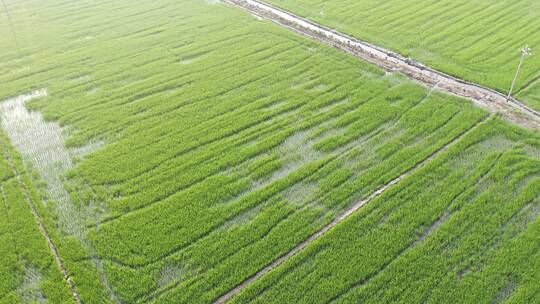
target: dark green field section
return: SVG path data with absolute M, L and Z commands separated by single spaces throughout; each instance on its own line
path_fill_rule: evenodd
M 442 0 L 392 0 L 388 1 L 370 0 L 356 1 L 352 0 L 327 1 L 323 0 L 269 0 L 268 2 L 320 23 L 353 36 L 396 51 L 404 55 L 418 60 L 429 66 L 466 80 L 472 81 L 504 92 L 508 92 L 520 59 L 520 48 L 529 45 L 533 50 L 533 55 L 526 58 L 514 93 L 534 109 L 540 109 L 540 2 L 533 0 L 512 1 L 508 0 Z
M 538 303 L 540 299 L 540 222 L 537 218 L 540 214 L 540 137 L 523 132 L 494 119 L 474 130 L 449 150 L 422 169 L 391 189 L 287 262 L 264 277 L 238 297 L 232 303 Z
M 11 149 L 4 134 L 0 131 L 0 264 L 0 303 L 12 304 L 17 303 L 73 303 L 68 287 L 59 268 L 55 262 L 46 240 L 41 233 L 22 192 L 20 183 L 8 162 L 7 153 L 15 153 Z M 21 166 L 20 159 L 13 160 Z
M 261 21 L 239 9 L 213 1 L 186 0 L 162 1 L 7 1 L 18 48 L 4 18 L 0 20 L 0 43 L 12 46 L 0 49 L 0 100 L 35 89 L 46 88 L 50 96 L 31 100 L 27 106 L 62 126 L 67 150 L 82 150 L 91 145 L 89 153 L 73 158 L 73 167 L 52 178 L 39 177 L 39 162 L 23 159 L 44 202 L 39 207 L 83 303 L 210 303 L 331 222 L 339 213 L 417 165 L 456 138 L 455 146 L 425 169 L 397 185 L 380 198 L 242 294 L 237 301 L 320 303 L 339 295 L 335 300 L 391 298 L 409 282 L 426 282 L 407 291 L 424 295 L 430 283 L 433 294 L 425 299 L 438 300 L 445 287 L 482 300 L 505 290 L 513 297 L 531 297 L 535 280 L 527 271 L 538 275 L 538 264 L 525 264 L 522 260 L 538 261 L 538 219 L 538 136 L 508 126 L 466 101 L 422 86 L 396 74 L 386 72 L 339 51 L 304 38 L 267 21 Z M 69 197 L 55 203 L 50 183 L 61 180 Z M 392 281 L 392 274 L 410 274 L 421 279 Z M 467 294 L 479 278 L 490 287 Z M 68 201 L 72 206 L 67 214 L 62 208 Z M 516 270 L 509 273 L 510 262 L 515 260 Z M 451 272 L 463 278 L 452 281 Z

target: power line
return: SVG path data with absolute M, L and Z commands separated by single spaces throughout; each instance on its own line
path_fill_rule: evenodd
M 4 8 L 5 12 L 7 16 L 8 21 L 15 43 L 18 50 L 20 53 L 20 46 L 17 39 L 14 29 L 10 14 L 9 13 L 7 5 L 6 5 L 4 0 L 0 0 L 1 1 Z

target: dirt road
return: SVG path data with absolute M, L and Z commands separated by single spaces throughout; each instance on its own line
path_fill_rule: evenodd
M 389 71 L 402 73 L 408 77 L 431 87 L 437 84 L 438 90 L 469 99 L 478 105 L 493 113 L 500 112 L 506 119 L 523 126 L 540 130 L 540 112 L 530 108 L 515 99 L 507 100 L 506 96 L 496 91 L 449 75 L 435 70 L 409 58 L 404 57 L 390 50 L 359 40 L 337 31 L 326 27 L 260 1 L 248 0 L 222 0 L 223 2 L 243 8 L 252 14 L 272 21 L 301 34 L 333 46 L 379 66 Z

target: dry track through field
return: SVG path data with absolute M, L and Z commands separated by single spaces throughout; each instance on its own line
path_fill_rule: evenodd
M 224 2 L 244 9 L 256 16 L 267 19 L 303 35 L 328 44 L 381 67 L 388 71 L 401 73 L 409 78 L 429 86 L 437 84 L 437 88 L 445 92 L 472 100 L 476 104 L 493 113 L 499 112 L 507 119 L 522 126 L 540 130 L 540 112 L 530 108 L 514 98 L 508 100 L 505 95 L 489 88 L 454 77 L 426 66 L 418 62 L 387 49 L 362 41 L 298 16 L 292 13 L 259 1 L 249 0 L 221 0 Z
M 469 128 L 459 134 L 447 143 L 419 162 L 413 167 L 404 172 L 375 191 L 365 198 L 360 200 L 349 207 L 345 210 L 332 221 L 323 227 L 293 248 L 285 254 L 281 256 L 265 267 L 217 299 L 213 304 L 221 304 L 225 303 L 253 282 L 280 265 L 302 250 L 307 246 L 344 220 L 348 218 L 362 207 L 373 200 L 378 197 L 389 188 L 420 169 L 426 166 L 433 159 L 445 151 L 460 139 L 494 116 L 496 114 L 492 114 L 480 120 Z
M 41 217 L 34 204 L 33 200 L 23 179 L 12 158 L 11 153 L 5 143 L 0 140 L 0 144 L 6 156 L 6 159 L 19 185 L 25 200 L 33 215 L 41 234 L 46 240 L 58 267 L 61 271 L 70 289 L 74 299 L 77 304 L 81 304 L 80 296 L 65 267 L 62 259 L 60 256 L 56 246 L 51 238 L 49 233 Z

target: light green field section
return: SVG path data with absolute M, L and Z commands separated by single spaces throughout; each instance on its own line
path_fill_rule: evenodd
M 19 303 L 74 303 L 62 274 L 56 263 L 46 240 L 41 233 L 23 194 L 21 182 L 17 179 L 8 161 L 5 149 L 9 149 L 6 136 L 0 131 L 0 264 L 0 303 L 10 304 Z M 21 165 L 20 160 L 14 160 L 17 164 Z M 8 150 L 10 154 L 15 152 Z
M 455 146 L 422 169 L 391 189 L 287 262 L 258 281 L 232 302 L 237 303 L 536 303 L 540 301 L 540 247 L 540 138 L 508 126 L 495 119 L 471 132 Z
M 420 61 L 434 68 L 470 81 L 476 82 L 503 92 L 508 92 L 520 59 L 520 48 L 527 45 L 533 48 L 533 56 L 527 57 L 516 86 L 516 95 L 530 106 L 540 110 L 540 2 L 533 0 L 512 1 L 508 0 L 446 0 L 442 1 L 436 0 L 392 0 L 388 1 L 370 0 L 355 1 L 351 0 L 328 1 L 320 0 L 269 0 L 267 2 L 291 11 L 309 19 L 367 41 L 383 46 Z

